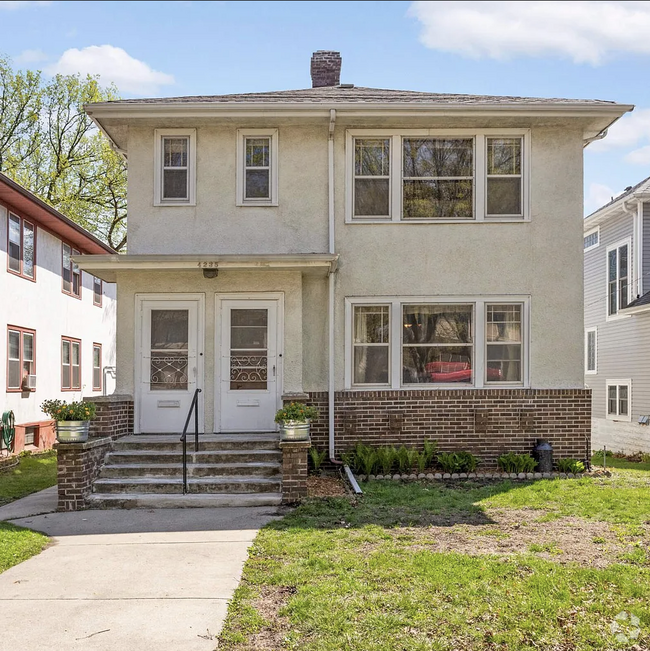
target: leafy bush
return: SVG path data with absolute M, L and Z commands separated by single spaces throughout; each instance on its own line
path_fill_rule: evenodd
M 602 465 L 603 461 L 603 457 L 609 458 L 613 458 L 614 454 L 609 450 L 606 451 L 606 455 L 604 450 L 596 450 L 593 455 L 594 461 Z
M 377 449 L 377 461 L 378 467 L 381 471 L 382 474 L 386 475 L 390 474 L 394 466 L 396 465 L 397 451 L 395 447 L 382 447 Z
M 400 473 L 407 473 L 411 468 L 411 463 L 412 459 L 410 451 L 404 446 L 402 446 L 397 450 L 396 455 L 398 468 Z
M 434 440 L 426 439 L 423 444 L 423 448 L 422 457 L 424 457 L 424 468 L 431 468 L 435 462 L 437 453 L 437 442 Z
M 293 421 L 296 422 L 307 422 L 307 421 L 318 417 L 318 410 L 312 406 L 308 406 L 303 403 L 295 402 L 291 402 L 290 404 L 277 411 L 275 417 L 275 422 L 280 423 Z
M 458 452 L 442 452 L 437 455 L 437 460 L 442 469 L 446 473 L 467 473 L 475 471 L 479 463 L 479 459 L 469 452 L 464 451 Z
M 309 455 L 314 472 L 318 473 L 324 461 L 327 455 L 327 450 L 319 451 L 316 447 L 311 447 L 309 451 Z
M 421 474 L 430 466 L 426 453 L 424 451 L 418 454 L 417 463 L 418 469 Z
M 512 473 L 533 472 L 537 465 L 536 460 L 529 454 L 517 454 L 513 452 L 500 455 L 497 461 L 498 466 L 503 472 Z
M 642 453 L 642 463 L 650 463 L 650 453 Z
M 41 405 L 42 411 L 55 421 L 84 421 L 91 420 L 95 417 L 96 407 L 94 403 L 88 402 L 73 402 L 69 403 L 59 400 L 45 400 Z
M 576 474 L 581 473 L 585 471 L 585 466 L 583 462 L 570 458 L 565 459 L 557 459 L 557 467 L 560 472 L 567 473 L 572 473 Z
M 358 465 L 362 473 L 366 475 L 374 474 L 378 459 L 376 450 L 367 446 L 365 446 L 360 452 L 358 456 Z
M 354 451 L 351 450 L 341 453 L 340 457 L 344 465 L 349 467 L 356 472 L 355 457 Z

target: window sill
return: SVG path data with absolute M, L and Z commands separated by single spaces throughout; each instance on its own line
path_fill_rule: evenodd
M 196 207 L 196 201 L 154 201 L 153 206 L 156 207 Z
M 7 272 L 13 276 L 21 278 L 35 283 L 36 281 L 36 277 L 31 277 L 7 268 Z
M 585 375 L 597 375 L 598 371 L 596 370 L 587 370 L 589 371 L 585 371 Z
M 67 296 L 74 298 L 78 300 L 81 300 L 81 294 L 78 295 L 62 290 L 62 293 Z
M 482 220 L 478 220 L 473 218 L 459 219 L 415 219 L 393 220 L 385 218 L 351 218 L 347 217 L 344 224 L 433 224 L 484 224 L 503 223 L 514 224 L 531 222 L 531 218 L 486 218 Z
M 498 384 L 494 383 L 481 386 L 454 383 L 444 384 L 423 384 L 406 385 L 398 387 L 392 387 L 384 385 L 367 385 L 346 387 L 344 391 L 392 391 L 435 390 L 449 390 L 453 389 L 462 390 L 469 390 L 498 389 L 502 388 L 509 389 L 527 389 L 531 387 L 521 384 L 516 384 L 502 383 Z
M 617 416 L 613 416 L 607 415 L 605 419 L 614 422 L 618 422 L 631 423 L 632 421 L 631 416 L 628 418 Z
M 237 207 L 278 207 L 279 203 L 276 201 L 265 200 L 267 201 L 237 201 L 236 204 Z
M 631 318 L 632 314 L 614 314 L 616 315 L 607 316 L 606 318 L 606 322 L 608 322 L 621 321 L 626 319 Z

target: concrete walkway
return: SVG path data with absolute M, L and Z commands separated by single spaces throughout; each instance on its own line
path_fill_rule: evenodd
M 181 651 L 213 651 L 226 614 L 228 602 L 239 582 L 247 551 L 259 528 L 275 517 L 275 509 L 263 508 L 244 508 L 85 511 L 72 513 L 57 513 L 13 520 L 14 524 L 41 531 L 53 537 L 54 544 L 40 554 L 0 575 L 0 610 L 3 614 L 0 630 L 0 651 L 27 649 L 31 651 L 150 651 L 154 649 Z
M 10 520 L 48 513 L 52 513 L 56 511 L 58 503 L 58 489 L 56 485 L 14 501 L 4 506 L 0 507 L 0 521 Z

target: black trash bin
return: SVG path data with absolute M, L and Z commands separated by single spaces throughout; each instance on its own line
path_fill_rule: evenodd
M 546 440 L 542 439 L 538 439 L 535 447 L 533 451 L 533 456 L 538 463 L 536 470 L 536 472 L 552 472 L 553 468 L 553 449 L 551 444 Z

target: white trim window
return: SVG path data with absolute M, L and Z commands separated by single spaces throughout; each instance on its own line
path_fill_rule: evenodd
M 348 130 L 346 143 L 347 171 L 346 222 L 437 222 L 490 221 L 525 221 L 529 220 L 528 197 L 528 172 L 530 156 L 530 134 L 528 130 L 404 130 Z
M 585 254 L 588 251 L 598 247 L 600 242 L 599 239 L 599 226 L 589 231 L 584 234 L 584 250 Z
M 606 380 L 606 417 L 612 420 L 631 421 L 631 379 L 626 379 L 622 380 Z
M 169 205 L 195 205 L 196 167 L 196 129 L 157 129 L 155 133 L 155 149 L 154 205 L 158 206 Z
M 529 297 L 493 297 L 487 298 L 465 297 L 442 298 L 420 297 L 369 297 L 346 299 L 346 388 L 408 388 L 510 386 L 526 386 L 528 382 L 527 342 Z
M 597 328 L 590 328 L 585 330 L 585 374 L 597 374 Z
M 631 241 L 629 239 L 623 242 L 620 242 L 607 248 L 607 317 L 615 316 L 619 311 L 627 306 L 630 300 L 631 277 Z
M 278 130 L 248 129 L 250 130 L 238 130 L 237 160 L 237 206 L 278 206 Z

